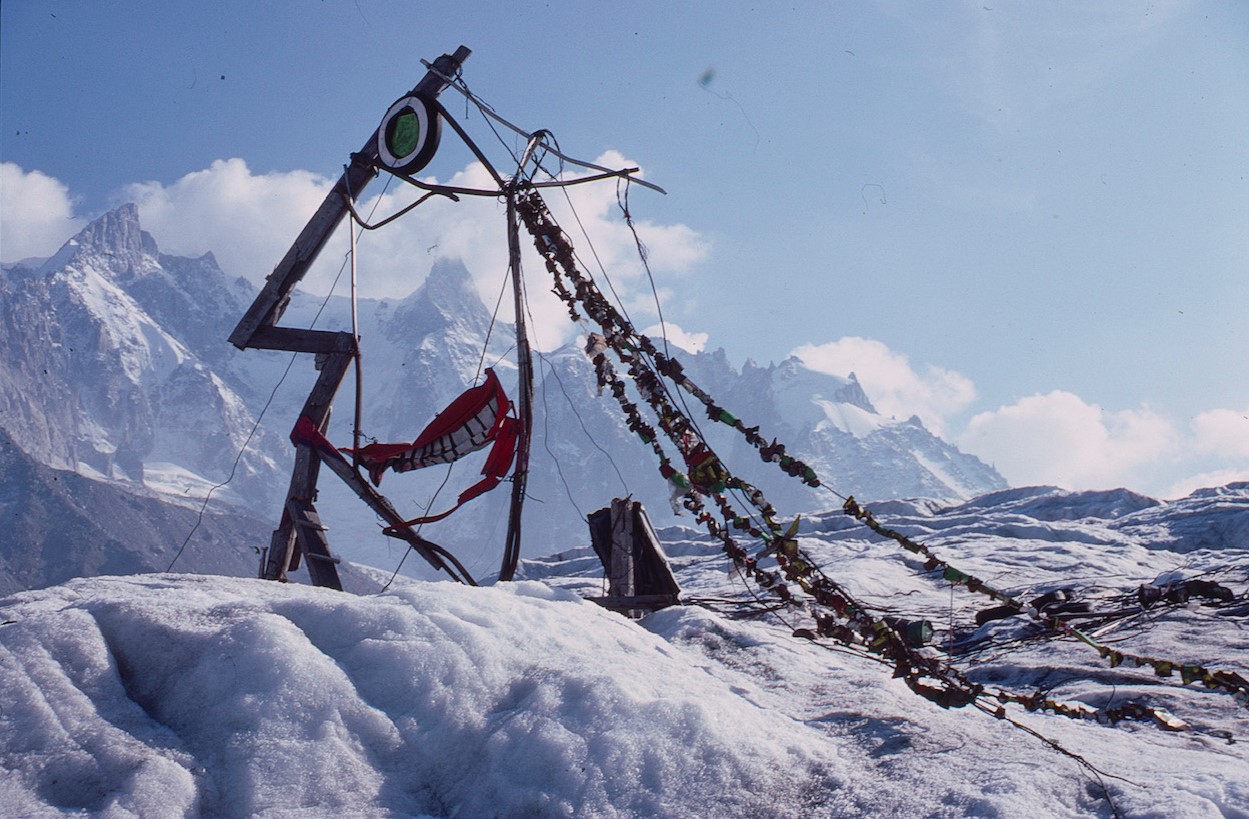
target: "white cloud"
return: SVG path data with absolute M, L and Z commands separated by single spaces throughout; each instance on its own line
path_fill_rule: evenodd
M 655 324 L 643 330 L 643 334 L 651 337 L 662 350 L 661 338 L 665 338 L 672 344 L 690 353 L 697 354 L 704 350 L 709 339 L 709 334 L 702 332 L 689 332 L 672 322 L 666 320 L 663 325 Z
M 25 258 L 51 256 L 70 238 L 85 226 L 85 220 L 73 216 L 73 201 L 66 186 L 56 179 L 36 170 L 27 172 L 13 162 L 0 163 L 0 252 L 4 261 L 18 261 Z
M 1223 486 L 1235 482 L 1249 482 L 1249 467 L 1238 469 L 1233 468 L 1222 469 L 1190 475 L 1172 484 L 1158 495 L 1159 497 L 1171 499 L 1186 497 L 1194 491 L 1202 488 Z
M 211 250 L 227 273 L 246 276 L 258 285 L 280 259 L 331 188 L 333 180 L 303 171 L 255 175 L 240 158 L 218 161 L 167 186 L 154 182 L 131 185 L 124 190 L 125 200 L 137 203 L 142 223 L 165 252 L 194 256 Z M 438 257 L 463 259 L 488 305 L 494 305 L 507 272 L 507 240 L 504 204 L 494 197 L 461 196 L 459 203 L 437 196 L 396 221 L 360 237 L 357 256 L 358 280 L 362 296 L 403 298 L 419 286 Z M 649 282 L 645 282 L 634 239 L 616 205 L 616 183 L 608 181 L 569 187 L 567 199 L 560 191 L 548 190 L 543 197 L 577 249 L 584 267 L 603 285 L 600 263 L 634 319 L 655 317 Z M 574 331 L 563 305 L 552 295 L 550 277 L 522 228 L 521 243 L 535 344 L 546 349 L 562 343 Z M 707 241 L 685 225 L 662 225 L 635 219 L 637 230 L 648 251 L 652 270 L 667 277 L 681 274 L 707 255 Z M 363 217 L 374 224 L 415 201 L 423 192 L 393 180 L 382 194 L 385 177 L 374 182 L 357 207 Z M 336 233 L 300 287 L 325 293 L 342 267 L 349 243 L 345 225 Z M 476 162 L 452 176 L 446 184 L 483 190 L 494 186 L 484 168 Z M 595 161 L 611 168 L 631 165 L 625 157 L 610 151 Z M 511 296 L 505 298 L 499 317 L 512 320 Z
M 1055 391 L 1027 397 L 1013 404 L 973 416 L 956 442 L 961 448 L 994 465 L 1012 485 L 1054 484 L 1071 490 L 1124 487 L 1160 498 L 1181 498 L 1195 489 L 1249 479 L 1249 411 L 1214 409 L 1194 416 L 1188 428 L 1148 408 L 1108 411 L 1066 391 Z
M 975 398 L 974 384 L 962 374 L 931 365 L 914 367 L 908 357 L 871 338 L 846 337 L 832 343 L 806 345 L 793 351 L 809 368 L 845 377 L 852 371 L 883 415 L 903 418 L 918 414 L 928 428 L 997 468 L 1012 486 L 1051 484 L 1074 490 L 1124 487 L 1160 498 L 1182 497 L 1195 489 L 1249 478 L 1249 411 L 1217 409 L 1198 414 L 1187 426 L 1150 409 L 1106 410 L 1069 392 L 1058 391 L 1026 397 L 1010 405 L 976 414 L 964 424 L 957 424 L 957 416 L 970 408 Z
M 1146 492 L 1156 482 L 1159 469 L 1172 464 L 1181 453 L 1181 437 L 1171 421 L 1149 409 L 1106 411 L 1066 391 L 1055 391 L 1026 397 L 1012 405 L 974 415 L 958 442 L 960 447 L 991 463 L 1014 485 L 1053 484 L 1070 489 L 1110 488 L 1124 486 Z
M 1193 421 L 1194 445 L 1198 451 L 1216 456 L 1249 458 L 1249 408 L 1242 410 L 1216 409 L 1198 414 Z
M 156 240 L 162 251 L 174 255 L 197 256 L 211 250 L 224 271 L 233 276 L 241 275 L 259 284 L 278 262 L 329 191 L 333 180 L 304 171 L 254 175 L 242 159 L 215 160 L 209 168 L 188 174 L 167 186 L 157 182 L 134 183 L 122 189 L 121 198 L 138 206 L 141 224 Z
M 818 345 L 807 344 L 792 351 L 808 368 L 846 378 L 852 371 L 881 415 L 904 418 L 917 414 L 927 427 L 940 436 L 945 433 L 949 416 L 965 411 L 975 399 L 975 389 L 971 380 L 956 372 L 932 365 L 926 365 L 920 370 L 915 369 L 906 355 L 895 352 L 879 341 L 857 337 L 844 337 L 837 341 Z

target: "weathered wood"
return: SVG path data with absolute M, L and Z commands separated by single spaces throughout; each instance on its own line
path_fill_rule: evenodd
M 248 347 L 255 349 L 261 349 L 316 353 L 320 354 L 342 352 L 349 353 L 354 350 L 354 338 L 349 332 L 308 330 L 299 328 L 278 327 L 265 325 L 258 328 L 249 341 Z
M 625 612 L 636 610 L 657 610 L 681 603 L 676 595 L 664 594 L 652 594 L 650 595 L 636 595 L 629 597 L 615 597 L 609 596 L 584 598 L 587 600 L 614 611 Z
M 634 558 L 636 554 L 632 507 L 631 500 L 613 499 L 611 506 L 612 535 L 611 540 L 611 559 L 608 574 L 608 597 L 632 597 L 636 594 L 635 585 Z
M 292 500 L 310 504 L 314 503 L 321 459 L 309 445 L 297 445 L 295 461 L 280 524 L 272 536 L 263 575 L 266 579 L 285 580 L 288 572 L 298 570 L 303 543 L 299 539 L 289 510 Z M 319 429 L 324 430 L 328 423 L 332 401 L 345 376 L 353 357 L 349 354 L 340 352 L 318 357 L 320 364 L 320 373 L 303 407 L 302 415 L 308 417 Z M 310 579 L 317 582 L 309 566 Z
M 241 350 L 253 346 L 252 340 L 260 327 L 277 324 L 286 308 L 291 291 L 306 273 L 348 211 L 348 202 L 354 202 L 375 175 L 378 157 L 376 128 L 360 151 L 353 155 L 352 161 L 281 260 L 268 277 L 262 290 L 229 337 L 230 342 Z M 472 51 L 461 45 L 453 55 L 441 55 L 410 93 L 437 97 Z
M 301 412 L 323 435 L 327 426 L 331 403 L 358 351 L 355 334 L 277 326 L 290 301 L 291 294 L 378 169 L 378 133 L 375 129 L 270 275 L 259 294 L 228 339 L 236 346 L 315 353 L 320 374 Z M 306 441 L 297 445 L 295 463 L 280 526 L 273 534 L 261 573 L 265 578 L 285 580 L 287 572 L 298 568 L 301 556 L 309 557 L 308 570 L 313 583 L 341 589 L 333 557 L 314 505 L 319 467 L 324 462 L 389 524 L 395 536 L 406 541 L 431 564 L 454 574 L 442 557 L 453 563 L 467 583 L 473 579 L 454 557 L 417 534 L 387 500 L 336 452 L 323 452 Z M 450 83 L 471 51 L 462 45 L 452 54 L 439 57 L 409 94 L 435 99 Z M 519 554 L 519 509 L 514 512 L 515 526 L 509 524 L 511 551 Z M 523 473 L 518 488 L 523 500 Z M 532 392 L 532 374 L 527 385 Z M 515 227 L 515 213 L 509 222 Z
M 272 532 L 270 545 L 265 554 L 261 569 L 260 575 L 263 579 L 276 580 L 285 580 L 287 572 L 294 570 L 291 566 L 291 562 L 297 558 L 295 535 L 289 515 L 284 508 L 278 528 Z
M 637 610 L 654 610 L 679 603 L 680 590 L 642 504 L 626 499 L 613 499 L 611 506 L 592 512 L 588 518 L 592 545 L 607 573 L 609 585 L 607 597 L 590 598 L 610 608 L 627 613 Z
M 312 585 L 342 590 L 342 586 L 337 569 L 338 559 L 332 556 L 322 523 L 311 501 L 291 497 L 286 504 L 297 540 L 303 553 L 307 557 L 306 566 Z
M 320 374 L 302 409 L 302 415 L 310 419 L 319 430 L 324 431 L 327 425 L 332 402 L 345 377 L 347 370 L 352 364 L 353 358 L 350 352 L 337 352 L 318 357 Z M 351 334 L 343 334 L 349 338 Z
M 297 571 L 300 565 L 301 551 L 289 510 L 289 502 L 294 499 L 312 502 L 318 477 L 320 461 L 309 447 L 299 446 L 296 450 L 295 462 L 290 483 L 279 526 L 273 533 L 263 573 L 265 579 L 286 581 L 288 572 Z
M 516 187 L 508 188 L 506 207 L 510 273 L 514 295 L 514 304 L 518 378 L 517 417 L 519 428 L 512 478 L 512 495 L 509 510 L 508 526 L 499 576 L 500 581 L 512 581 L 520 557 L 523 510 L 528 473 L 532 424 L 533 367 L 525 320 L 525 303 L 519 241 L 519 219 L 516 208 Z
M 642 504 L 638 502 L 633 505 L 632 515 L 633 519 L 635 552 L 634 577 L 635 591 L 639 594 L 657 594 L 671 596 L 675 601 L 680 592 L 680 587 L 675 578 L 665 552 Z
M 387 499 L 370 484 L 343 459 L 327 458 L 322 459 L 323 463 L 343 481 L 358 496 L 391 527 L 395 528 L 396 532 L 395 536 L 406 541 L 428 562 L 436 568 L 446 569 L 444 562 L 433 549 L 431 542 L 416 534 L 410 527 L 405 525 L 405 520 Z

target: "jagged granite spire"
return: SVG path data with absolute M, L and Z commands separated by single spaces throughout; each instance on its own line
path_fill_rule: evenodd
M 834 396 L 837 401 L 855 406 L 874 414 L 878 412 L 859 383 L 856 373 L 852 371 L 848 376 L 846 385 L 835 391 Z
M 137 208 L 129 203 L 104 214 L 77 234 L 35 272 L 5 278 L 0 287 L 0 424 L 34 460 L 50 467 L 128 483 L 134 489 L 147 483 L 146 464 L 171 465 L 214 481 L 235 469 L 240 488 L 255 476 L 248 492 L 261 497 L 272 483 L 269 457 L 254 445 L 235 468 L 234 459 L 251 426 L 252 417 L 228 378 L 212 368 L 229 362 L 212 351 L 230 349 L 224 337 L 244 301 L 231 299 L 230 284 L 209 255 L 197 260 L 161 256 L 154 240 L 140 228 Z M 269 449 L 284 455 L 285 449 L 275 437 Z M 163 259 L 177 274 L 162 267 Z
M 156 267 L 156 258 L 159 252 L 156 243 L 150 235 L 141 229 L 137 205 L 127 203 L 105 213 L 93 221 L 68 242 L 53 259 L 61 263 L 45 265 L 46 268 L 60 267 L 70 263 L 89 263 L 99 272 L 120 283 L 133 280 Z
M 422 336 L 454 327 L 462 332 L 484 337 L 490 325 L 490 315 L 474 287 L 471 275 L 461 260 L 439 259 L 434 264 L 424 283 L 397 306 L 389 329 L 396 333 L 415 333 Z

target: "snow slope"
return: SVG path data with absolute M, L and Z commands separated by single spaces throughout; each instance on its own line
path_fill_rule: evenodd
M 422 583 L 384 597 L 360 597 L 272 583 L 161 575 L 77 581 L 47 592 L 21 595 L 6 607 L 4 685 L 11 701 L 0 723 L 5 774 L 0 801 L 23 816 L 53 815 L 56 809 L 144 816 L 258 816 L 304 807 L 307 815 L 381 815 L 690 816 L 715 803 L 729 815 L 801 814 L 804 804 L 848 783 L 838 759 L 817 757 L 800 723 L 747 702 L 657 637 L 569 594 L 533 582 L 489 590 Z M 772 770 L 793 770 L 796 775 L 773 781 Z
M 351 595 L 295 585 L 188 575 L 85 579 L 0 599 L 0 814 L 22 816 L 624 816 L 1249 817 L 1249 710 L 1229 697 L 1125 665 L 1114 669 L 1077 641 L 1048 638 L 1021 616 L 976 626 L 972 617 L 990 603 L 924 574 L 897 546 L 832 512 L 803 520 L 801 546 L 858 598 L 879 612 L 928 618 L 964 673 L 987 684 L 1097 707 L 1134 702 L 1168 710 L 1190 728 L 1168 733 L 1145 718 L 1107 725 L 1009 707 L 1007 715 L 1046 739 L 971 708 L 944 710 L 914 695 L 871 656 L 791 636 L 805 621 L 800 611 L 765 612 L 705 537 L 677 528 L 662 533 L 687 602 L 633 623 L 576 597 L 602 592 L 601 568 L 584 551 L 522 563 L 528 581 L 480 589 L 403 580 L 383 594 Z M 1166 505 L 1126 494 L 1014 490 L 954 508 L 898 500 L 874 507 L 883 522 L 921 538 L 946 559 L 1022 597 L 1067 587 L 1097 612 L 1130 609 L 1139 585 L 1195 577 L 1218 581 L 1236 596 L 1227 602 L 1196 599 L 1097 621 L 1095 635 L 1119 648 L 1249 674 L 1249 550 L 1235 523 L 1249 513 L 1249 484 L 1236 484 Z M 1227 533 L 1218 544 L 1180 553 L 1165 548 L 1175 527 Z

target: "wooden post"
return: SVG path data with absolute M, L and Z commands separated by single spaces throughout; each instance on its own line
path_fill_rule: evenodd
M 321 458 L 320 462 L 328 467 L 392 529 L 388 534 L 407 543 L 433 566 L 451 572 L 443 558 L 444 552 L 435 544 L 417 534 L 388 500 L 362 477 L 344 458 Z M 476 585 L 470 574 L 457 562 L 455 566 L 464 581 L 472 585 Z
M 611 506 L 611 519 L 612 529 L 610 566 L 608 576 L 608 595 L 612 597 L 633 597 L 635 593 L 635 552 L 632 502 L 626 499 L 613 499 Z
M 516 208 L 517 186 L 513 184 L 508 187 L 506 198 L 509 262 L 514 299 L 518 377 L 517 417 L 520 429 L 513 469 L 512 490 L 507 533 L 499 576 L 499 581 L 509 581 L 513 579 L 520 555 L 522 518 L 527 482 L 533 415 L 532 410 L 533 368 L 525 321 L 525 303 L 520 256 L 518 214 Z
M 271 538 L 264 575 L 267 579 L 284 580 L 287 572 L 298 567 L 302 548 L 310 543 L 318 555 L 333 559 L 322 531 L 316 539 L 309 541 L 300 537 L 300 521 L 308 521 L 308 515 L 317 516 L 314 504 L 321 459 L 311 446 L 303 444 L 296 446 L 296 458 L 280 525 Z M 302 410 L 302 416 L 306 417 L 322 432 L 328 425 L 332 401 L 353 359 L 350 353 L 338 352 L 318 357 L 320 374 Z M 315 584 L 341 588 L 336 568 L 330 563 L 315 570 L 309 564 L 309 575 Z M 347 332 L 334 334 L 351 338 Z
M 607 573 L 608 593 L 606 597 L 588 598 L 599 604 L 632 617 L 679 603 L 680 590 L 642 504 L 628 499 L 614 499 L 610 506 L 590 514 L 589 521 L 592 545 Z
M 291 497 L 288 501 L 287 508 L 291 519 L 297 542 L 304 556 L 310 579 L 314 585 L 327 587 L 343 590 L 336 567 L 340 561 L 330 553 L 328 541 L 325 535 L 326 527 L 322 524 L 313 503 Z

